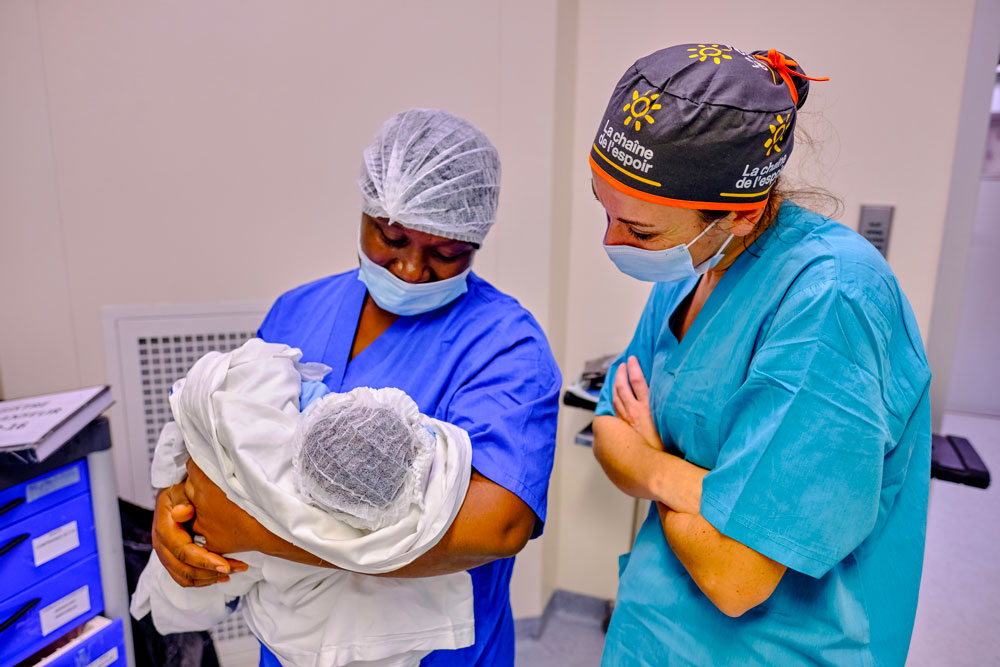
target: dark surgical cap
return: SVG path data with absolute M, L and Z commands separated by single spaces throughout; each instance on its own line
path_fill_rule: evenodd
M 592 167 L 615 189 L 642 200 L 663 205 L 712 210 L 746 210 L 761 207 L 793 150 L 796 112 L 807 96 L 809 82 L 798 64 L 776 51 L 745 53 L 733 47 L 719 44 L 684 44 L 663 49 L 637 61 L 617 83 L 589 155 Z

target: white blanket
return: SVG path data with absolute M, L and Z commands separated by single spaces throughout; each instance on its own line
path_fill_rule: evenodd
M 320 509 L 304 503 L 295 488 L 289 444 L 300 416 L 298 400 L 303 375 L 315 374 L 317 369 L 299 364 L 299 350 L 254 339 L 229 354 L 211 353 L 198 361 L 185 379 L 175 384 L 170 400 L 175 422 L 164 429 L 154 455 L 153 484 L 162 488 L 180 480 L 188 454 L 227 496 L 275 534 L 345 570 L 311 567 L 255 553 L 232 555 L 250 564 L 248 572 L 232 575 L 229 582 L 202 588 L 183 588 L 173 582 L 153 553 L 132 600 L 132 612 L 138 619 L 150 612 L 161 634 L 209 628 L 230 613 L 227 603 L 239 597 L 249 628 L 287 665 L 309 667 L 344 665 L 362 661 L 379 665 L 411 665 L 432 650 L 461 648 L 475 642 L 471 579 L 466 572 L 420 579 L 396 579 L 356 573 L 388 573 L 410 563 L 435 545 L 447 530 L 465 499 L 471 470 L 471 445 L 464 429 L 417 414 L 413 416 L 436 435 L 436 450 L 424 491 L 422 508 L 414 504 L 405 519 L 369 534 L 351 527 Z

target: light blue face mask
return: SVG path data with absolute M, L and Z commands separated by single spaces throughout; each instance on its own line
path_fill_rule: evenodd
M 425 283 L 409 283 L 399 278 L 387 269 L 375 263 L 367 257 L 361 247 L 359 239 L 358 252 L 360 261 L 359 280 L 363 283 L 378 306 L 387 311 L 402 316 L 408 316 L 426 313 L 451 303 L 467 291 L 467 278 L 471 270 L 471 266 L 460 274 L 451 278 Z
M 715 266 L 721 261 L 724 249 L 733 237 L 732 233 L 715 255 L 694 267 L 689 248 L 715 225 L 717 221 L 711 224 L 700 234 L 688 243 L 661 250 L 649 250 L 627 245 L 604 245 L 605 252 L 620 271 L 639 280 L 650 282 L 680 282 L 703 274 Z

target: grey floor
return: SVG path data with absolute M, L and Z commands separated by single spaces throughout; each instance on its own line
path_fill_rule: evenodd
M 601 625 L 605 614 L 605 603 L 599 600 L 558 590 L 553 596 L 539 637 L 534 637 L 534 633 L 522 626 L 518 627 L 516 650 L 516 667 L 599 667 L 605 636 Z
M 971 441 L 991 472 L 991 486 L 984 490 L 932 480 L 924 567 L 916 621 L 907 666 L 918 667 L 1000 665 L 1000 419 L 949 413 L 945 416 L 941 431 L 946 434 L 964 436 Z
M 916 621 L 907 666 L 920 667 L 1000 665 L 1000 480 L 1000 419 L 951 413 L 945 416 L 941 431 L 946 434 L 965 436 L 971 441 L 994 476 L 990 489 L 984 490 L 933 480 L 929 510 L 925 561 Z M 603 612 L 599 602 L 559 591 L 539 638 L 520 627 L 516 654 L 518 667 L 590 667 L 599 665 L 604 636 L 601 627 Z

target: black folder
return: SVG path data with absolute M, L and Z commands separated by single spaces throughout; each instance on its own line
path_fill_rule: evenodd
M 931 477 L 942 480 L 971 486 L 984 489 L 990 485 L 990 475 L 989 471 L 968 439 L 958 436 L 952 436 L 932 435 L 932 454 Z

